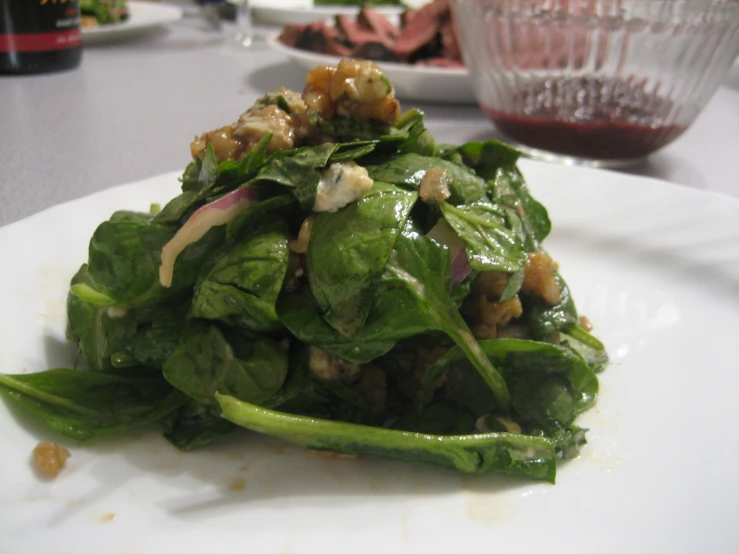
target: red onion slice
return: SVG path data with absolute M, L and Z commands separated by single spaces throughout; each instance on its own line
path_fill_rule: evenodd
M 200 240 L 211 228 L 225 224 L 232 220 L 242 213 L 258 199 L 258 190 L 254 187 L 238 189 L 198 209 L 183 225 L 163 248 L 161 254 L 161 264 L 159 270 L 159 281 L 162 286 L 168 288 L 172 283 L 175 262 L 180 253 L 188 246 Z
M 455 286 L 462 282 L 471 272 L 471 268 L 468 261 L 465 244 L 448 224 L 445 219 L 441 218 L 437 223 L 427 234 L 427 236 L 449 247 L 451 256 L 452 284 Z

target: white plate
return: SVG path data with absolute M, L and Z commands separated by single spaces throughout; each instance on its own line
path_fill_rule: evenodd
M 421 102 L 452 104 L 474 104 L 475 100 L 468 74 L 467 68 L 442 68 L 386 62 L 377 62 L 395 87 L 396 95 L 399 99 Z M 308 70 L 320 65 L 336 65 L 340 57 L 312 52 L 287 46 L 278 40 L 279 34 L 273 34 L 267 38 L 267 42 L 273 49 L 286 55 L 303 68 Z
M 356 15 L 359 11 L 359 6 L 336 5 L 332 6 L 315 6 L 311 0 L 248 0 L 251 5 L 255 19 L 261 22 L 280 26 L 288 24 L 303 23 L 309 23 L 315 21 L 332 19 L 339 14 Z M 405 9 L 401 7 L 390 6 L 373 8 L 372 9 L 387 16 L 397 18 Z M 414 0 L 416 4 L 420 1 L 422 5 L 426 0 Z
M 129 1 L 127 4 L 129 9 L 129 17 L 125 22 L 82 29 L 83 43 L 92 44 L 126 38 L 150 30 L 159 26 L 177 21 L 182 18 L 183 13 L 181 8 L 169 5 L 150 2 Z
M 16 416 L 0 401 L 0 550 L 13 554 L 58 551 L 79 554 L 140 554 L 224 552 L 293 553 L 334 552 L 412 554 L 469 552 L 626 553 L 736 553 L 739 549 L 739 446 L 735 426 L 739 421 L 737 343 L 739 332 L 739 201 L 623 174 L 523 161 L 521 166 L 536 196 L 548 206 L 555 230 L 546 243 L 570 283 L 581 312 L 593 321 L 613 360 L 601 377 L 602 393 L 595 408 L 581 417 L 590 437 L 579 459 L 560 464 L 556 486 L 490 475 L 465 477 L 449 470 L 380 460 L 325 459 L 276 441 L 245 433 L 213 447 L 190 453 L 179 453 L 155 433 L 139 432 L 84 445 L 60 439 L 73 453 L 66 470 L 52 483 L 36 479 L 28 461 L 36 441 L 53 437 L 28 417 Z M 4 371 L 36 371 L 72 361 L 64 339 L 64 301 L 69 279 L 86 256 L 87 241 L 98 222 L 117 209 L 148 209 L 150 202 L 164 202 L 178 191 L 177 174 L 168 174 L 61 205 L 0 230 L 0 291 L 0 367 Z

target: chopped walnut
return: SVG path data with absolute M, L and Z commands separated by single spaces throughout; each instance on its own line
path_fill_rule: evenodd
M 421 180 L 419 187 L 419 196 L 425 202 L 432 204 L 437 204 L 446 200 L 451 195 L 448 184 L 448 180 L 446 176 L 446 168 L 435 167 L 427 170 Z
M 329 66 L 318 66 L 308 72 L 306 76 L 306 86 L 302 95 L 304 101 L 310 111 L 318 111 L 324 118 L 331 119 L 335 114 L 335 105 L 331 97 L 330 91 L 331 87 L 331 81 L 337 69 Z
M 304 134 L 301 128 L 303 123 L 301 116 L 305 114 L 307 106 L 297 93 L 283 88 L 259 98 L 255 104 L 242 114 L 236 122 L 202 134 L 194 139 L 190 146 L 192 157 L 202 157 L 208 145 L 212 145 L 218 162 L 228 159 L 240 160 L 253 149 L 262 137 L 268 133 L 273 134 L 267 149 L 269 154 L 280 149 L 290 149 L 294 147 L 296 140 Z
M 529 254 L 526 264 L 524 280 L 521 288 L 522 291 L 531 293 L 541 297 L 548 303 L 552 305 L 558 304 L 561 299 L 561 293 L 554 274 L 557 265 L 547 253 L 543 252 L 537 252 Z
M 324 66 L 315 67 L 306 76 L 306 87 L 303 92 L 303 98 L 309 109 L 319 112 L 324 118 L 331 119 L 336 115 L 357 120 L 376 120 L 389 124 L 395 123 L 400 115 L 400 104 L 395 98 L 393 88 L 378 66 L 372 61 L 342 60 L 336 68 Z
M 491 301 L 484 295 L 480 294 L 475 296 L 471 295 L 467 297 L 462 308 L 463 313 L 471 319 L 471 329 L 476 338 L 483 339 L 490 339 L 498 337 L 499 329 L 508 325 L 511 320 L 520 317 L 523 312 L 522 306 L 518 295 L 504 302 Z
M 483 295 L 489 300 L 493 301 L 499 299 L 509 279 L 509 274 L 504 272 L 496 271 L 480 272 L 475 278 L 471 286 L 471 295 Z
M 237 157 L 241 149 L 241 145 L 238 141 L 233 139 L 233 125 L 228 125 L 218 129 L 205 133 L 199 137 L 196 137 L 191 144 L 191 153 L 193 157 L 203 156 L 208 144 L 212 145 L 217 159 L 220 161 Z
M 373 61 L 342 60 L 337 67 L 319 66 L 308 72 L 306 79 L 306 86 L 302 94 L 283 88 L 268 93 L 259 99 L 235 122 L 195 137 L 190 146 L 192 157 L 203 157 L 208 145 L 212 146 L 218 162 L 230 159 L 241 161 L 268 132 L 272 134 L 267 150 L 269 154 L 282 149 L 290 149 L 312 143 L 318 143 L 331 139 L 320 134 L 315 118 L 332 119 L 336 116 L 362 121 L 374 120 L 387 124 L 394 124 L 400 116 L 400 105 L 394 95 L 394 89 L 385 75 Z
M 265 134 L 273 133 L 267 149 L 269 153 L 282 149 L 293 149 L 295 140 L 295 125 L 292 117 L 287 113 L 275 105 L 269 105 L 262 108 L 250 110 L 241 115 L 234 127 L 233 136 L 242 144 L 252 145 L 258 143 Z
M 585 316 L 580 316 L 579 319 L 579 324 L 582 329 L 588 332 L 592 331 L 593 327 L 593 326 L 589 319 Z
M 56 477 L 64 466 L 70 455 L 69 451 L 60 447 L 57 443 L 41 442 L 33 449 L 33 458 L 37 468 L 43 475 L 50 477 Z

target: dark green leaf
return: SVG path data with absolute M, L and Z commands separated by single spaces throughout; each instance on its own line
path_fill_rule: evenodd
M 0 393 L 38 416 L 56 432 L 80 440 L 96 437 L 107 433 L 140 427 L 159 420 L 171 413 L 186 401 L 186 397 L 174 389 L 161 378 L 132 378 L 104 373 L 96 373 L 60 368 L 39 373 L 22 375 L 0 375 Z
M 447 334 L 467 357 L 493 393 L 499 406 L 504 410 L 508 408 L 509 396 L 505 382 L 483 353 L 459 312 L 453 299 L 449 296 L 445 274 L 450 263 L 448 248 L 419 233 L 409 224 L 399 238 L 388 262 L 383 280 L 383 284 L 386 289 L 392 287 L 407 294 L 406 302 L 398 304 L 394 311 L 390 312 L 397 318 L 415 318 L 423 323 L 427 329 L 437 329 Z M 384 293 L 378 297 L 385 297 Z
M 118 212 L 99 226 L 90 241 L 87 283 L 97 292 L 114 300 L 117 308 L 132 308 L 142 306 L 170 298 L 193 284 L 201 265 L 215 247 L 223 241 L 224 231 L 219 227 L 212 229 L 201 239 L 184 250 L 176 260 L 172 287 L 163 288 L 159 282 L 159 268 L 161 264 L 161 249 L 174 235 L 176 229 L 173 225 L 160 223 L 151 219 L 150 214 L 137 214 L 130 212 Z M 90 296 L 83 297 L 90 302 Z M 72 292 L 77 293 L 73 284 Z
M 436 402 L 423 410 L 420 414 L 410 413 L 403 417 L 393 425 L 394 429 L 419 433 L 438 435 L 462 435 L 475 433 L 475 418 L 473 412 L 466 408 L 449 402 Z
M 271 220 L 288 218 L 293 219 L 304 216 L 302 212 L 298 213 L 297 204 L 295 198 L 289 194 L 282 194 L 255 203 L 246 209 L 247 210 L 226 224 L 226 236 L 227 240 L 232 241 L 237 240 L 239 236 L 250 228 Z
M 178 299 L 137 311 L 137 316 L 140 322 L 133 337 L 117 352 L 112 356 L 113 366 L 120 367 L 133 365 L 161 369 L 165 361 L 173 353 L 188 325 L 189 297 L 187 303 Z
M 493 204 L 482 202 L 457 207 L 442 201 L 441 209 L 445 219 L 465 244 L 468 262 L 473 269 L 480 271 L 492 271 L 515 272 L 521 269 L 524 265 L 527 257 L 517 236 L 506 227 L 506 218 L 504 210 Z
M 475 435 L 432 435 L 379 428 L 293 415 L 265 409 L 225 395 L 218 395 L 217 399 L 225 417 L 236 424 L 258 432 L 274 436 L 306 448 L 364 456 L 380 457 L 413 462 L 420 462 L 454 468 L 461 472 L 470 473 L 500 472 L 529 478 L 554 482 L 556 467 L 555 452 L 552 444 L 548 439 L 504 433 L 494 433 Z
M 266 338 L 251 339 L 232 330 L 228 337 L 215 325 L 198 324 L 193 326 L 182 339 L 173 353 L 164 363 L 163 372 L 166 379 L 174 386 L 201 403 L 214 403 L 214 393 L 220 392 L 258 403 L 266 401 L 280 389 L 286 377 L 288 361 L 287 352 L 275 342 Z
M 329 163 L 342 162 L 344 161 L 355 160 L 370 154 L 374 151 L 377 145 L 377 141 L 371 141 L 369 142 L 362 142 L 346 143 L 339 146 L 329 159 Z
M 502 168 L 497 171 L 492 182 L 494 198 L 510 208 L 509 217 L 514 221 L 519 220 L 521 233 L 527 251 L 532 252 L 540 250 L 540 244 L 548 235 L 551 229 L 551 223 L 546 210 L 530 193 L 521 174 L 516 167 Z
M 289 253 L 289 236 L 287 227 L 281 220 L 260 227 L 247 234 L 237 243 L 211 261 L 212 266 L 199 277 L 195 287 L 191 313 L 192 317 L 217 320 L 258 332 L 270 332 L 280 328 L 275 306 L 287 269 Z
M 510 169 L 515 167 L 517 161 L 521 154 L 521 152 L 510 146 L 502 142 L 494 140 L 483 142 L 469 142 L 454 149 L 462 155 L 463 162 L 468 166 L 474 168 L 477 174 L 486 180 L 493 180 L 495 176 L 500 168 Z
M 307 344 L 315 345 L 349 363 L 366 363 L 388 352 L 395 343 L 392 339 L 375 339 L 372 335 L 372 324 L 369 329 L 364 328 L 352 339 L 346 339 L 327 323 L 323 317 L 321 309 L 308 288 L 304 288 L 299 291 L 285 295 L 279 299 L 277 306 L 277 312 L 281 321 L 298 340 Z
M 449 351 L 426 371 L 418 395 L 418 404 L 426 397 L 428 388 L 445 372 L 448 377 L 441 390 L 445 398 L 469 408 L 478 416 L 491 412 L 503 415 L 514 415 L 523 421 L 545 430 L 549 436 L 570 425 L 576 415 L 593 405 L 597 396 L 598 384 L 596 376 L 587 366 L 579 355 L 566 348 L 547 343 L 516 339 L 495 339 L 479 342 L 483 352 L 502 372 L 511 393 L 513 412 L 510 414 L 497 408 L 494 397 L 485 388 L 478 374 L 472 370 L 457 349 Z
M 338 118 L 330 120 L 324 120 L 319 123 L 318 128 L 321 134 L 331 137 L 338 143 L 360 140 L 376 140 L 384 137 L 388 137 L 392 132 L 392 127 L 382 122 L 376 120 L 364 121 L 359 121 L 354 119 Z
M 126 346 L 135 334 L 137 325 L 135 315 L 128 313 L 111 318 L 107 307 L 99 307 L 85 301 L 70 292 L 67 298 L 67 337 L 78 342 L 78 347 L 89 368 L 94 371 L 106 371 L 112 367 L 111 356 Z
M 525 319 L 532 337 L 537 340 L 544 340 L 550 338 L 556 331 L 567 331 L 579 322 L 578 314 L 568 286 L 559 273 L 555 271 L 554 275 L 560 290 L 560 302 L 556 305 L 552 306 L 539 297 L 532 295 L 521 295 Z
M 604 370 L 609 360 L 607 353 L 603 344 L 595 337 L 578 325 L 575 325 L 568 328 L 566 333 L 562 332 L 562 344 L 575 352 L 582 357 L 593 372 L 598 373 Z
M 311 290 L 323 312 L 328 323 L 344 336 L 350 338 L 362 327 L 369 311 L 375 292 L 373 288 L 378 283 L 396 240 L 418 195 L 376 180 L 371 190 L 361 198 L 335 213 L 319 213 L 314 220 L 307 255 L 307 270 Z
M 311 210 L 314 204 L 318 184 L 320 180 L 320 169 L 326 167 L 331 156 L 337 148 L 336 144 L 328 143 L 313 147 L 279 151 L 260 169 L 255 181 L 269 181 L 290 188 L 302 208 L 306 211 Z
M 216 406 L 204 404 L 191 400 L 174 414 L 164 434 L 165 438 L 178 448 L 184 450 L 189 450 L 210 444 L 236 429 L 236 425 L 221 417 L 220 411 Z
M 112 368 L 111 355 L 128 344 L 136 330 L 137 322 L 136 317 L 125 311 L 118 313 L 113 309 L 114 318 L 109 315 L 108 301 L 106 299 L 102 307 L 85 300 L 79 296 L 70 292 L 67 297 L 67 327 L 66 332 L 67 338 L 78 344 L 78 348 L 90 369 L 96 371 L 104 371 Z M 90 282 L 86 263 L 72 279 L 72 286 L 77 288 Z M 93 288 L 82 289 L 83 294 L 95 293 Z M 99 297 L 93 295 L 93 300 L 100 301 Z
M 449 161 L 435 157 L 424 156 L 413 153 L 399 155 L 394 155 L 383 161 L 374 165 L 368 165 L 366 169 L 372 179 L 389 183 L 411 190 L 418 190 L 421 181 L 427 170 L 433 168 L 446 168 L 446 177 L 451 194 L 449 202 L 455 205 L 473 203 L 486 198 L 484 181 L 475 175 L 471 171 Z

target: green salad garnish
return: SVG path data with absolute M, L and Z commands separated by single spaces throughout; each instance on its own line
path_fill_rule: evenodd
M 472 142 L 457 146 L 436 144 L 417 109 L 402 113 L 382 72 L 371 62 L 344 61 L 337 67 L 311 70 L 303 95 L 282 89 L 263 96 L 234 123 L 201 136 L 191 145 L 193 160 L 182 175 L 182 193 L 158 211 L 117 212 L 99 226 L 90 240 L 88 259 L 73 278 L 68 298 L 68 338 L 79 346 L 78 366 L 22 375 L 0 375 L 0 391 L 64 435 L 81 440 L 157 422 L 174 445 L 185 450 L 214 442 L 240 426 L 316 450 L 430 463 L 472 473 L 493 471 L 554 482 L 557 458 L 575 457 L 585 440 L 585 430 L 575 424 L 576 416 L 594 404 L 598 389 L 596 374 L 608 360 L 602 344 L 581 326 L 570 291 L 542 244 L 551 229 L 546 209 L 533 198 L 516 163 L 520 153 L 499 141 Z
M 129 18 L 129 12 L 126 0 L 80 0 L 79 4 L 83 27 L 87 27 L 99 25 L 106 25 L 124 22 Z

